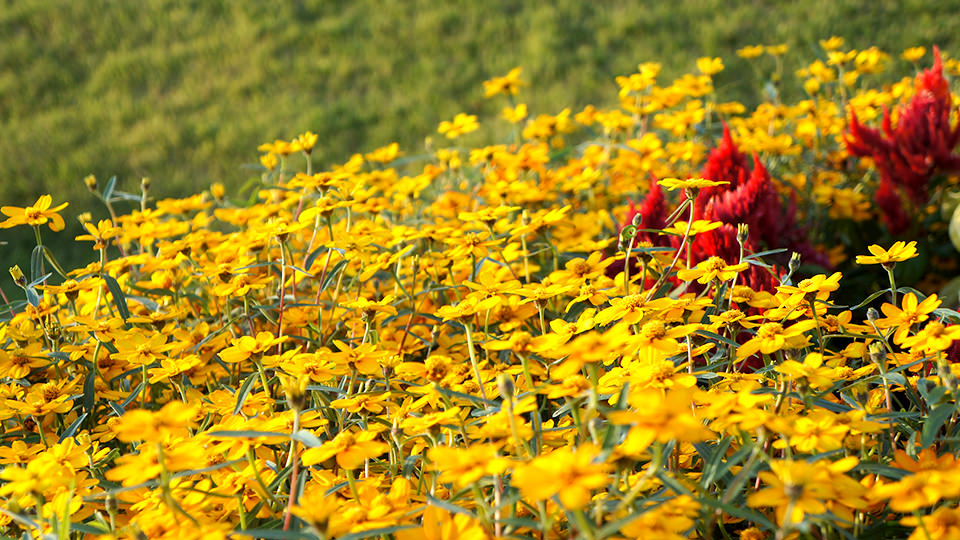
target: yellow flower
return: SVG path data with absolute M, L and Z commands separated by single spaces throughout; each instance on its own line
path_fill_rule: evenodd
M 717 229 L 721 227 L 723 223 L 718 221 L 704 220 L 695 220 L 690 226 L 690 237 L 695 236 L 697 234 Z M 675 234 L 682 237 L 686 232 L 688 223 L 685 221 L 676 221 L 672 226 L 662 229 L 662 233 L 671 234 Z
M 739 56 L 743 58 L 748 59 L 756 58 L 762 55 L 764 51 L 764 47 L 761 45 L 754 46 L 747 46 L 737 50 L 736 53 Z
M 698 69 L 705 75 L 711 76 L 723 70 L 724 66 L 721 58 L 717 57 L 713 58 L 707 57 L 700 57 L 696 63 Z
M 903 478 L 899 481 L 874 487 L 870 495 L 872 499 L 878 502 L 888 502 L 891 509 L 897 512 L 910 512 L 933 505 L 943 499 L 953 499 L 960 495 L 960 485 L 955 480 L 957 472 L 955 468 L 954 471 L 922 470 Z
M 812 387 L 816 389 L 820 389 L 827 388 L 839 378 L 835 369 L 823 365 L 823 356 L 819 353 L 814 352 L 807 355 L 802 363 L 792 360 L 788 360 L 779 365 L 774 370 L 785 375 L 791 380 L 803 380 Z
M 799 348 L 804 346 L 809 342 L 809 338 L 803 333 L 817 326 L 814 320 L 803 320 L 785 329 L 779 322 L 768 322 L 761 325 L 754 337 L 739 347 L 737 351 L 737 357 L 741 359 L 757 353 L 770 354 L 776 351 L 789 348 Z
M 113 225 L 112 220 L 99 220 L 96 226 L 89 222 L 82 224 L 89 234 L 79 235 L 74 240 L 81 241 L 94 241 L 93 249 L 98 250 L 107 247 L 107 240 L 120 235 L 121 229 Z
M 947 540 L 960 538 L 960 507 L 943 506 L 927 515 L 918 517 L 917 515 L 905 517 L 899 522 L 904 525 L 917 527 L 908 538 L 908 540 Z
M 926 48 L 917 46 L 919 47 L 912 47 L 905 49 L 901 55 L 901 58 L 911 62 L 916 62 L 922 58 L 926 53 Z
M 749 495 L 746 504 L 751 507 L 776 507 L 776 516 L 779 524 L 798 524 L 803 521 L 806 514 L 821 514 L 827 511 L 826 502 L 842 499 L 846 502 L 859 505 L 858 497 L 866 490 L 860 484 L 843 474 L 857 465 L 858 458 L 851 456 L 833 462 L 793 460 L 775 460 L 770 462 L 770 471 L 760 472 L 759 477 L 768 487 Z
M 940 306 L 941 302 L 935 293 L 920 302 L 913 292 L 905 294 L 900 308 L 888 303 L 882 305 L 881 310 L 886 317 L 875 321 L 877 328 L 896 328 L 894 335 L 894 343 L 901 344 L 906 339 L 913 325 L 927 320 L 930 314 Z
M 734 265 L 729 265 L 720 257 L 716 256 L 713 256 L 700 263 L 693 269 L 678 270 L 677 275 L 678 278 L 685 281 L 690 281 L 695 279 L 702 284 L 706 284 L 714 280 L 725 281 L 731 280 L 740 272 L 747 269 L 749 263 L 742 263 Z
M 837 415 L 828 411 L 819 409 L 806 416 L 797 418 L 793 423 L 793 432 L 789 439 L 789 443 L 800 452 L 806 453 L 827 452 L 839 449 L 843 447 L 844 438 L 849 431 L 849 427 L 839 421 Z
M 918 333 L 914 336 L 904 338 L 902 342 L 903 347 L 922 353 L 929 354 L 947 350 L 955 340 L 960 339 L 960 325 L 945 325 L 938 321 L 931 321 Z
M 301 457 L 302 463 L 308 467 L 325 461 L 334 456 L 338 465 L 345 469 L 355 469 L 362 466 L 365 460 L 374 458 L 386 452 L 389 448 L 387 444 L 376 440 L 379 433 L 368 431 L 364 431 L 357 433 L 349 431 L 343 431 L 332 440 L 328 441 L 319 447 L 311 448 L 305 451 Z
M 466 514 L 460 513 L 452 514 L 435 506 L 430 505 L 424 511 L 422 523 L 420 529 L 404 529 L 395 533 L 398 540 L 486 540 L 490 538 L 478 521 Z
M 0 228 L 11 228 L 20 225 L 28 225 L 37 227 L 49 223 L 50 230 L 59 231 L 65 227 L 65 222 L 58 213 L 70 203 L 63 203 L 51 209 L 52 199 L 50 195 L 44 194 L 33 205 L 24 208 L 9 206 L 3 206 L 0 211 L 9 218 L 0 223 Z
M 501 93 L 508 95 L 514 95 L 518 93 L 520 87 L 524 86 L 527 84 L 519 78 L 523 68 L 517 67 L 512 69 L 506 76 L 494 78 L 483 82 L 484 92 L 484 98 L 490 98 Z
M 476 115 L 468 115 L 464 113 L 459 113 L 454 117 L 453 121 L 444 121 L 439 125 L 438 132 L 445 135 L 447 138 L 452 139 L 459 137 L 461 135 L 477 130 L 479 126 Z
M 523 495 L 534 501 L 543 501 L 557 494 L 561 503 L 566 509 L 577 510 L 584 508 L 591 501 L 591 490 L 603 487 L 610 481 L 608 472 L 610 468 L 607 464 L 594 462 L 599 450 L 590 445 L 585 445 L 578 448 L 564 447 L 545 455 L 539 456 L 528 463 L 517 467 L 513 475 L 513 485 L 519 488 Z
M 889 250 L 884 250 L 880 245 L 872 245 L 867 248 L 873 256 L 858 255 L 856 258 L 856 264 L 880 264 L 885 266 L 908 260 L 917 256 L 917 241 L 911 241 L 907 243 L 903 241 L 898 241 L 892 245 Z
M 844 38 L 837 36 L 833 36 L 828 39 L 824 40 L 820 40 L 819 43 L 825 51 L 834 51 L 838 49 L 843 46 L 844 42 Z
M 691 178 L 684 180 L 676 178 L 665 178 L 658 181 L 659 186 L 671 191 L 678 189 L 697 189 L 728 184 L 728 181 L 715 181 L 702 178 Z
M 189 429 L 195 425 L 198 408 L 179 401 L 171 401 L 158 411 L 139 409 L 127 411 L 112 428 L 119 440 L 126 442 L 140 441 L 153 442 L 162 442 L 173 436 L 181 436 L 187 434 Z
M 509 465 L 505 460 L 497 457 L 497 447 L 491 444 L 474 444 L 466 448 L 437 446 L 432 448 L 427 452 L 427 456 L 432 463 L 433 470 L 441 472 L 439 483 L 452 483 L 461 489 L 469 486 L 485 476 L 501 472 Z
M 773 56 L 783 56 L 787 51 L 789 47 L 785 44 L 777 44 L 779 45 L 768 46 L 764 47 L 765 52 Z
M 516 124 L 523 121 L 528 116 L 528 109 L 526 104 L 522 103 L 514 107 L 507 107 L 502 110 L 502 115 L 508 122 Z
M 300 150 L 308 154 L 310 154 L 318 138 L 318 135 L 309 131 L 299 135 L 296 140 L 296 143 Z

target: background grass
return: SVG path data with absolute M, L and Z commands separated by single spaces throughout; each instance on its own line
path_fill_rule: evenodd
M 407 151 L 416 151 L 441 121 L 463 112 L 494 116 L 505 102 L 483 100 L 481 82 L 519 65 L 530 85 L 521 96 L 534 113 L 556 113 L 565 106 L 611 105 L 617 93 L 613 77 L 631 72 L 643 61 L 663 62 L 662 81 L 693 70 L 697 56 L 722 56 L 727 68 L 716 80 L 721 98 L 756 103 L 762 88 L 763 61 L 751 65 L 733 54 L 745 45 L 787 43 L 791 47 L 786 59 L 787 73 L 820 55 L 816 40 L 839 34 L 855 49 L 876 45 L 896 57 L 906 46 L 938 44 L 947 52 L 957 51 L 960 1 L 835 0 L 722 2 L 715 0 L 627 3 L 608 1 L 557 0 L 553 2 L 493 1 L 358 0 L 351 2 L 260 2 L 253 0 L 216 1 L 2 0 L 0 14 L 0 204 L 25 206 L 45 192 L 72 203 L 64 213 L 72 227 L 50 240 L 66 258 L 90 258 L 85 247 L 71 246 L 77 212 L 94 209 L 96 218 L 105 216 L 80 181 L 91 172 L 103 181 L 117 174 L 121 189 L 137 192 L 140 176 L 151 177 L 157 197 L 191 194 L 218 180 L 234 189 L 256 174 L 240 166 L 257 161 L 256 145 L 311 130 L 320 135 L 315 160 L 322 166 L 397 140 Z M 2 230 L 12 260 L 25 263 L 34 239 L 29 231 Z M 489 129 L 471 137 L 498 136 Z

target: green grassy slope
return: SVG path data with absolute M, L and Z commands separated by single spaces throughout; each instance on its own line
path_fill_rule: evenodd
M 613 76 L 631 72 L 642 60 L 663 62 L 663 80 L 690 71 L 699 55 L 723 56 L 728 69 L 717 78 L 722 98 L 756 101 L 761 84 L 753 68 L 733 54 L 736 48 L 753 44 L 789 43 L 788 71 L 816 57 L 818 39 L 840 34 L 855 48 L 876 45 L 896 56 L 905 46 L 937 44 L 950 53 L 960 49 L 954 29 L 960 28 L 960 2 L 813 0 L 801 3 L 782 0 L 739 2 L 681 0 L 630 4 L 608 1 L 557 0 L 553 2 L 491 1 L 360 0 L 349 2 L 174 1 L 170 0 L 117 1 L 5 0 L 0 7 L 0 203 L 25 206 L 42 193 L 53 192 L 55 201 L 72 200 L 66 218 L 95 207 L 80 180 L 91 172 L 103 180 L 116 173 L 121 187 L 135 192 L 140 176 L 150 176 L 158 196 L 191 193 L 217 180 L 236 187 L 252 176 L 240 164 L 257 161 L 257 144 L 311 130 L 318 133 L 317 164 L 342 161 L 347 155 L 396 141 L 413 150 L 444 120 L 459 112 L 495 114 L 504 103 L 485 103 L 480 82 L 520 65 L 531 86 L 523 94 L 533 113 L 611 103 L 616 94 Z M 11 231 L 0 231 L 0 240 L 18 242 Z

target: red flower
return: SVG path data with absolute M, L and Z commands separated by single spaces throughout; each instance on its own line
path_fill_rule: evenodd
M 897 191 L 893 181 L 888 177 L 885 176 L 881 178 L 880 185 L 874 196 L 875 201 L 882 212 L 884 220 L 891 234 L 897 235 L 908 229 L 911 221 L 903 207 L 903 202 Z
M 806 239 L 805 231 L 795 223 L 796 208 L 794 202 L 784 203 L 774 186 L 767 170 L 754 154 L 752 170 L 745 156 L 733 141 L 728 126 L 724 125 L 723 136 L 718 147 L 711 152 L 702 172 L 704 178 L 729 183 L 704 188 L 699 191 L 694 209 L 694 220 L 720 221 L 725 225 L 717 229 L 697 234 L 691 244 L 692 263 L 696 264 L 717 255 L 730 265 L 739 263 L 740 246 L 737 240 L 737 224 L 748 224 L 749 233 L 745 247 L 746 253 L 754 253 L 766 249 L 786 248 L 800 253 L 804 261 L 831 268 L 825 255 L 815 250 Z M 624 227 L 638 214 L 642 216 L 641 229 L 662 229 L 668 214 L 661 189 L 654 181 L 650 192 L 638 210 L 632 202 Z M 760 267 L 752 265 L 741 276 L 739 283 L 747 285 L 756 290 L 773 291 L 779 283 L 778 276 Z M 676 237 L 637 232 L 636 243 L 647 242 L 653 245 L 679 247 L 680 239 Z M 623 270 L 621 263 L 608 268 L 609 273 Z M 789 257 L 789 253 L 777 258 L 784 267 Z
M 782 201 L 772 182 L 769 173 L 757 156 L 753 155 L 753 170 L 748 167 L 746 155 L 742 154 L 733 141 L 728 127 L 724 125 L 723 137 L 719 146 L 711 152 L 702 174 L 705 178 L 729 182 L 729 184 L 702 189 L 697 198 L 695 219 L 708 219 L 731 225 L 724 233 L 722 227 L 713 235 L 698 235 L 693 244 L 693 256 L 699 261 L 713 255 L 722 256 L 729 264 L 735 264 L 739 255 L 739 246 L 736 242 L 736 225 L 742 223 L 749 225 L 748 251 L 783 248 L 800 253 L 804 261 L 830 268 L 827 257 L 813 248 L 807 240 L 805 230 L 797 225 L 795 220 L 796 208 L 792 199 L 787 205 Z M 765 277 L 756 280 L 765 284 L 764 290 L 772 290 L 772 283 Z M 784 264 L 790 254 L 785 254 L 781 259 Z
M 874 199 L 884 211 L 884 216 L 893 235 L 904 231 L 909 221 L 903 219 L 905 215 L 897 193 L 904 192 L 915 205 L 923 205 L 929 200 L 929 181 L 936 172 L 950 172 L 960 170 L 960 156 L 954 155 L 953 150 L 960 141 L 960 124 L 950 125 L 950 115 L 952 107 L 949 85 L 943 76 L 943 69 L 939 49 L 934 47 L 935 60 L 932 68 L 922 72 L 915 78 L 916 92 L 907 105 L 898 110 L 899 121 L 894 128 L 889 110 L 885 108 L 880 130 L 862 126 L 855 113 L 851 112 L 850 132 L 846 139 L 847 150 L 854 156 L 873 158 L 881 177 L 881 183 Z

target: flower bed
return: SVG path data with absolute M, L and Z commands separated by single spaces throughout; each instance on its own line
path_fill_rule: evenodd
M 769 101 L 753 109 L 719 101 L 711 77 L 724 68 L 720 59 L 701 59 L 696 73 L 662 85 L 655 63 L 618 79 L 620 107 L 530 116 L 521 100 L 524 83 L 520 69 L 484 84 L 487 98 L 509 100 L 503 116 L 515 129 L 504 144 L 471 148 L 438 144 L 469 139 L 479 120 L 466 113 L 442 124 L 426 155 L 405 155 L 393 144 L 316 173 L 310 157 L 317 137 L 309 133 L 261 146 L 261 176 L 245 203 L 218 184 L 196 197 L 151 201 L 149 180 L 131 194 L 88 177 L 87 187 L 104 202 L 109 219 L 88 220 L 78 242 L 92 242 L 96 261 L 68 272 L 43 243 L 43 235 L 64 229 L 61 205 L 46 195 L 29 207 L 4 206 L 2 227 L 33 227 L 39 244 L 27 270 L 13 266 L 0 324 L 2 524 L 8 534 L 160 538 L 227 537 L 302 538 L 695 538 L 956 537 L 960 532 L 956 392 L 960 350 L 954 261 L 960 128 L 945 74 L 958 66 L 934 49 L 932 66 L 883 90 L 873 87 L 870 76 L 896 61 L 877 50 L 847 51 L 836 37 L 822 42 L 824 56 L 799 73 L 809 99 L 786 105 L 771 83 Z M 780 47 L 750 48 L 738 52 L 779 66 Z M 910 48 L 903 62 L 919 62 L 926 52 Z

